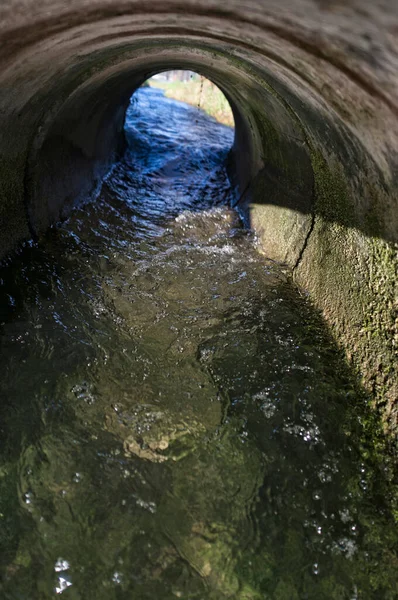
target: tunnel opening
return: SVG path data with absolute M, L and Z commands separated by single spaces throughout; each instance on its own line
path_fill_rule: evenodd
M 126 146 L 124 162 L 128 161 L 135 176 L 140 173 L 140 183 L 144 188 L 148 179 L 156 191 L 159 211 L 161 202 L 167 203 L 164 208 L 169 214 L 183 210 L 205 210 L 213 205 L 228 204 L 232 206 L 235 202 L 236 191 L 232 189 L 234 176 L 231 157 L 234 140 L 233 115 L 227 100 L 219 88 L 205 78 L 191 71 L 175 70 L 163 72 L 151 78 L 133 94 L 126 112 L 124 127 Z

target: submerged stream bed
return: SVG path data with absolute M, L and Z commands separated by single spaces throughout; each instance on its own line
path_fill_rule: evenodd
M 81 208 L 38 244 L 32 244 L 0 272 L 0 396 L 0 598 L 42 600 L 59 596 L 75 600 L 262 599 L 283 600 L 398 599 L 398 536 L 392 502 L 394 490 L 388 465 L 379 458 L 365 400 L 319 316 L 292 282 L 289 270 L 259 255 L 252 232 L 244 229 L 237 214 L 228 207 L 233 196 L 224 165 L 234 133 L 188 105 L 165 98 L 159 90 L 144 88 L 135 93 L 125 121 L 129 150 L 105 182 L 98 200 Z

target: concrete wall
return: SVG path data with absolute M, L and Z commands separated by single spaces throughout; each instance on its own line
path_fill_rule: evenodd
M 393 435 L 398 429 L 398 390 L 397 381 L 398 315 L 397 271 L 398 266 L 398 5 L 396 0 L 277 0 L 236 1 L 188 0 L 142 2 L 131 0 L 1 0 L 0 17 L 0 255 L 9 256 L 23 240 L 39 236 L 77 203 L 95 196 L 102 179 L 123 149 L 123 118 L 130 94 L 150 75 L 164 69 L 183 68 L 197 71 L 212 79 L 226 93 L 235 114 L 236 130 L 233 161 L 241 193 L 239 208 L 258 233 L 265 254 L 292 266 L 296 279 L 328 319 L 334 333 L 383 413 L 387 430 Z

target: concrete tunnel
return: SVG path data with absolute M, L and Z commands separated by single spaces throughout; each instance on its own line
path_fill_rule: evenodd
M 124 150 L 124 116 L 131 95 L 149 76 L 167 69 L 191 69 L 209 78 L 224 92 L 233 110 L 236 127 L 229 168 L 239 190 L 239 204 L 268 257 L 289 264 L 298 285 L 302 287 L 325 316 L 334 335 L 381 412 L 387 433 L 394 436 L 398 429 L 398 289 L 398 5 L 396 0 L 253 0 L 218 2 L 211 0 L 68 0 L 2 0 L 0 11 L 0 258 L 9 261 L 25 240 L 39 237 L 77 204 L 95 196 L 111 166 Z

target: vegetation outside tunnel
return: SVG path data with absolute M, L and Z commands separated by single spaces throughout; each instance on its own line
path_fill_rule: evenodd
M 227 99 L 218 87 L 205 77 L 196 73 L 180 71 L 172 71 L 172 76 L 168 78 L 168 72 L 163 72 L 164 77 L 160 78 L 153 77 L 148 81 L 149 85 L 165 90 L 165 96 L 188 103 L 204 111 L 219 122 L 233 128 L 234 124 L 233 114 Z M 180 74 L 189 73 L 189 78 L 178 76 Z

